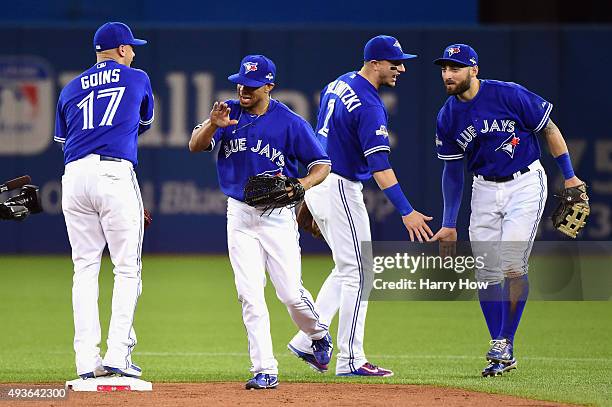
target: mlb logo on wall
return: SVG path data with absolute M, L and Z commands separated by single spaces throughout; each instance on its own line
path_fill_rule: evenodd
M 55 105 L 51 71 L 47 63 L 39 58 L 31 57 L 0 57 L 0 155 L 36 155 L 46 150 L 52 139 L 51 133 L 54 123 L 53 116 Z
M 257 62 L 247 62 L 243 64 L 245 68 L 245 73 L 257 71 Z

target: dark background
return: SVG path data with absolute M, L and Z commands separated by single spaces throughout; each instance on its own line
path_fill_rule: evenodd
M 70 252 L 59 202 L 63 164 L 61 150 L 52 143 L 55 103 L 63 84 L 96 62 L 92 46 L 93 32 L 105 21 L 123 21 L 129 24 L 137 37 L 148 39 L 149 45 L 137 48 L 134 66 L 149 72 L 156 99 L 156 119 L 153 129 L 142 136 L 137 170 L 146 205 L 153 211 L 154 224 L 145 234 L 145 252 L 225 252 L 225 200 L 218 190 L 213 156 L 188 153 L 187 142 L 193 125 L 205 119 L 213 101 L 233 96 L 233 87 L 225 78 L 237 70 L 241 57 L 249 53 L 264 53 L 277 63 L 277 87 L 273 95 L 315 124 L 318 94 L 323 86 L 344 72 L 360 68 L 364 43 L 375 34 L 396 35 L 406 52 L 418 54 L 418 58 L 408 62 L 396 88 L 382 91 L 389 113 L 393 147 L 391 159 L 406 194 L 415 208 L 434 217 L 431 228 L 438 229 L 442 215 L 440 176 L 443 164 L 435 157 L 435 116 L 446 98 L 437 67 L 432 62 L 450 42 L 470 43 L 479 53 L 481 77 L 518 82 L 554 103 L 552 117 L 568 141 L 577 174 L 590 184 L 593 215 L 582 239 L 610 240 L 612 232 L 612 140 L 608 124 L 612 108 L 607 71 L 612 64 L 610 12 L 605 2 L 585 1 L 569 10 L 554 2 L 435 1 L 426 3 L 404 2 L 387 6 L 364 1 L 342 2 L 234 2 L 227 4 L 191 1 L 107 1 L 102 4 L 89 0 L 61 2 L 27 1 L 6 4 L 0 22 L 0 181 L 27 173 L 40 185 L 46 212 L 21 223 L 0 222 L 0 253 Z M 407 238 L 400 218 L 373 182 L 365 187 L 374 240 L 402 240 Z M 560 239 L 549 224 L 554 192 L 561 184 L 560 172 L 542 144 L 551 193 L 540 229 L 540 239 Z M 470 190 L 468 176 L 459 222 L 460 237 L 467 238 Z M 324 244 L 303 236 L 304 251 L 326 251 Z

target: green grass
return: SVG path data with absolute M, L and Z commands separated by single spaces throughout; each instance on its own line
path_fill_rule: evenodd
M 500 378 L 480 378 L 480 371 L 485 365 L 484 354 L 488 348 L 486 328 L 477 302 L 414 302 L 371 302 L 366 329 L 366 351 L 371 361 L 395 370 L 395 376 L 383 381 L 390 383 L 431 384 L 550 400 L 602 405 L 610 405 L 612 398 L 612 346 L 612 302 L 529 302 L 517 336 L 516 349 L 520 369 Z M 143 293 L 138 305 L 135 325 L 139 340 L 133 359 L 144 368 L 146 378 L 155 382 L 246 380 L 249 376 L 246 338 L 229 262 L 225 256 L 146 256 L 144 260 Z M 72 347 L 71 264 L 69 257 L 23 257 L 5 256 L 0 259 L 0 382 L 60 382 L 75 376 Z M 358 382 L 359 379 L 336 378 L 333 374 L 319 375 L 288 353 L 285 347 L 295 330 L 285 309 L 275 297 L 272 286 L 268 284 L 268 303 L 271 314 L 273 338 L 282 381 Z M 303 277 L 305 286 L 316 293 L 331 266 L 331 260 L 326 257 L 305 257 Z M 104 339 L 108 326 L 112 288 L 111 264 L 106 258 L 100 277 L 100 303 Z

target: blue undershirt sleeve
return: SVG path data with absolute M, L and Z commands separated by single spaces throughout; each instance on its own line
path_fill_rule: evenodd
M 381 171 L 392 168 L 389 159 L 389 151 L 380 151 L 373 153 L 366 156 L 366 160 L 371 173 Z
M 442 176 L 442 188 L 444 204 L 443 221 L 442 226 L 444 227 L 455 228 L 458 213 L 461 203 L 464 181 L 463 164 L 463 160 L 454 160 L 452 161 L 445 161 L 445 164 Z

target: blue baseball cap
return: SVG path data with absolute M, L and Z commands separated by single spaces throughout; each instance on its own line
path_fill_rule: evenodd
M 446 47 L 441 58 L 436 59 L 433 63 L 437 65 L 441 65 L 447 62 L 453 62 L 465 66 L 473 66 L 478 65 L 478 56 L 474 49 L 470 46 L 465 44 L 453 44 Z
M 268 58 L 262 55 L 248 55 L 242 59 L 239 72 L 228 77 L 231 82 L 251 87 L 260 87 L 266 84 L 274 83 L 276 72 L 275 64 Z
M 134 38 L 131 29 L 126 24 L 119 22 L 107 22 L 98 28 L 94 36 L 93 42 L 95 51 L 100 52 L 105 50 L 117 48 L 121 45 L 144 45 L 148 41 Z
M 398 40 L 392 36 L 380 35 L 369 40 L 364 47 L 364 61 L 378 60 L 376 61 L 384 60 L 399 61 L 418 57 L 416 55 L 404 53 Z

